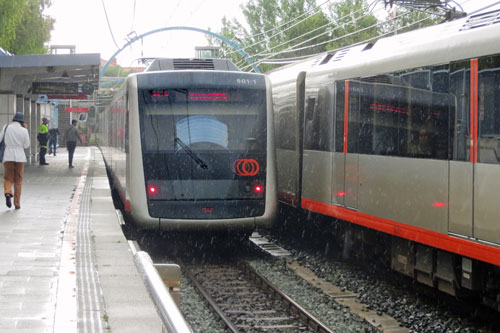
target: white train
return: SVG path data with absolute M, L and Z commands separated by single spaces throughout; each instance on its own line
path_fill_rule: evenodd
M 128 76 L 120 91 L 115 95 L 111 104 L 104 112 L 98 115 L 98 142 L 116 188 L 127 212 L 140 227 L 147 229 L 187 231 L 230 231 L 248 233 L 258 226 L 271 226 L 277 213 L 277 192 L 275 174 L 275 157 L 273 115 L 269 79 L 264 75 L 241 72 L 229 61 L 217 59 L 156 59 L 145 72 Z
M 386 255 L 393 269 L 453 295 L 465 290 L 479 294 L 486 304 L 498 309 L 500 305 L 500 136 L 500 11 L 493 11 L 356 46 L 321 56 L 271 72 L 277 140 L 278 194 L 282 203 L 333 218 L 321 226 L 326 230 L 344 237 L 344 249 L 368 249 L 371 254 Z

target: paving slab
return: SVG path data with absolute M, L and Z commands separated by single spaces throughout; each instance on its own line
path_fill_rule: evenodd
M 5 207 L 4 199 L 0 201 L 0 333 L 7 332 L 162 332 L 161 321 L 134 264 L 132 253 L 122 232 L 112 201 L 111 194 L 101 153 L 97 147 L 77 147 L 74 159 L 75 169 L 68 168 L 67 151 L 59 148 L 57 156 L 47 155 L 48 166 L 26 165 L 20 211 Z M 3 167 L 0 165 L 0 176 L 3 182 Z

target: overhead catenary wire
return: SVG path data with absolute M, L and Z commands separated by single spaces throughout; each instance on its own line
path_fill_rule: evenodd
M 480 9 L 474 11 L 469 14 L 469 15 L 473 15 L 486 9 L 490 8 L 494 6 L 500 5 L 500 1 L 495 2 L 497 3 L 490 4 L 485 6 Z
M 259 65 L 265 61 L 271 59 L 279 54 L 286 53 L 283 51 L 289 51 L 289 52 L 307 49 L 326 44 L 358 33 L 363 30 L 368 29 L 366 28 L 333 39 L 312 45 L 297 49 L 293 49 L 281 51 L 262 59 L 255 62 L 255 65 Z M 371 41 L 394 33 L 398 31 L 412 26 L 423 22 L 430 19 L 429 17 L 416 21 L 411 23 L 407 25 L 390 31 L 384 34 L 378 35 L 374 37 L 358 42 L 351 46 L 357 45 Z M 327 51 L 329 52 L 333 52 L 341 49 L 345 47 L 340 48 Z M 400 18 L 409 14 L 408 12 L 396 18 Z M 377 24 L 378 25 L 382 25 L 388 22 L 384 21 Z M 243 70 L 244 70 L 250 67 L 248 65 L 241 68 Z M 318 54 L 312 54 L 308 57 L 312 57 Z
M 131 31 L 134 31 L 135 16 L 136 12 L 136 0 L 134 0 L 133 10 L 132 21 Z
M 299 19 L 303 16 L 307 15 L 310 13 L 315 11 L 320 8 L 332 0 L 328 0 L 324 2 L 316 7 L 309 10 L 310 11 L 305 12 L 302 14 L 293 19 L 282 24 L 277 27 L 273 28 L 270 29 L 261 33 L 259 33 L 250 37 L 259 37 L 275 30 L 280 29 L 280 28 L 289 24 Z M 314 16 L 316 13 L 312 14 L 314 15 L 310 15 L 310 16 Z
M 318 46 L 334 41 L 339 40 L 347 36 L 353 35 L 360 32 L 382 25 L 386 24 L 386 21 L 383 21 L 371 26 L 358 30 L 347 35 L 341 36 L 331 40 L 321 43 L 297 49 L 297 47 L 317 38 L 325 34 L 330 33 L 349 24 L 353 22 L 346 22 L 338 26 L 334 29 L 330 31 L 326 31 L 318 35 L 296 44 L 289 47 L 282 51 L 276 52 L 269 54 L 264 54 L 260 53 L 255 55 L 251 55 L 252 58 L 258 57 L 259 55 L 270 56 L 261 60 L 266 60 L 271 58 L 279 54 L 293 52 Z M 372 15 L 371 14 L 366 14 L 355 19 L 355 21 L 359 20 L 363 18 L 368 15 Z M 339 21 L 351 15 L 349 14 L 338 19 Z M 410 14 L 407 13 L 401 16 Z M 305 36 L 304 34 L 299 37 Z M 280 45 L 286 44 L 285 42 Z
M 101 0 L 105 15 L 105 16 L 110 33 L 113 41 L 115 45 L 118 49 L 120 48 L 117 43 L 113 34 L 110 23 L 108 17 L 106 9 L 104 2 L 104 0 Z
M 334 23 L 328 22 L 330 23 L 328 23 L 313 30 L 293 38 L 280 44 L 268 49 L 268 51 L 272 50 L 279 47 L 296 40 L 307 35 L 308 34 L 314 32 L 330 25 Z M 311 37 L 311 38 L 296 45 L 300 45 L 309 41 L 313 40 L 326 34 L 331 33 L 347 25 L 352 23 L 352 21 L 350 22 L 346 22 L 342 24 L 337 26 L 331 30 L 330 31 L 326 31 L 315 36 Z M 372 14 L 373 13 L 368 13 L 355 19 L 354 21 L 357 21 L 366 17 Z M 263 53 L 261 52 L 257 54 L 252 56 L 253 57 L 264 55 L 265 56 L 270 54 Z M 338 19 L 339 21 L 351 15 L 346 15 Z M 355 14 L 363 9 L 359 9 L 359 10 L 349 14 Z
M 280 54 L 298 51 L 312 48 L 318 46 L 350 36 L 370 28 L 368 27 L 331 40 L 301 48 L 297 48 L 297 47 L 317 38 L 326 33 L 324 32 L 307 40 L 292 46 L 282 51 L 274 53 L 268 54 L 259 53 L 251 56 L 253 58 L 263 55 L 267 56 L 256 63 L 261 63 Z M 318 30 L 324 27 L 330 25 L 328 24 L 321 27 L 305 33 L 292 39 L 275 46 L 268 50 L 274 49 L 299 38 Z M 397 29 L 385 34 L 369 39 L 367 40 L 371 40 L 385 36 L 401 29 L 404 29 L 406 26 Z M 472 0 L 465 0 L 462 4 L 452 1 L 455 4 L 462 10 L 462 5 Z M 496 5 L 500 3 L 500 1 L 497 3 L 483 7 L 483 8 L 474 12 L 474 13 Z M 374 0 L 368 7 L 374 8 L 379 0 Z M 430 18 L 425 18 L 423 19 L 408 25 L 409 26 L 420 23 Z M 406 14 L 400 15 L 397 18 L 410 14 L 407 12 Z M 386 24 L 387 20 L 379 24 L 375 25 Z M 356 21 L 360 19 L 367 15 L 361 16 L 363 17 L 356 18 Z M 350 13 L 344 17 L 352 15 L 354 13 Z M 343 26 L 349 23 L 344 23 Z M 434 15 L 437 13 L 430 13 Z M 242 68 L 249 68 L 246 66 Z M 380 6 L 378 10 L 382 8 Z M 258 43 L 254 44 L 257 45 Z
M 298 25 L 321 12 L 322 11 L 314 12 L 316 10 L 332 0 L 328 0 L 320 5 L 304 13 L 291 20 L 276 27 L 255 35 L 248 37 L 253 38 L 259 37 L 268 33 L 274 31 L 299 19 L 303 16 L 307 14 L 308 16 L 283 30 L 281 30 L 275 34 L 274 34 L 266 38 L 271 39 Z M 258 41 L 252 44 L 242 47 L 242 51 L 259 44 L 263 41 Z M 233 51 L 227 54 L 230 55 L 239 51 Z M 315 13 L 308 15 L 311 12 Z
M 383 21 L 385 22 L 379 22 L 370 26 L 366 27 L 350 33 L 329 40 L 324 42 L 306 46 L 301 48 L 297 48 L 297 47 L 306 43 L 320 36 L 321 34 L 315 37 L 301 42 L 284 50 L 276 52 L 271 54 L 266 54 L 269 55 L 275 55 L 299 51 L 310 48 L 322 45 L 331 42 L 343 39 L 343 38 L 351 36 L 367 30 L 383 25 L 388 22 Z M 401 18 L 407 15 L 409 15 L 409 11 L 399 16 L 398 18 Z

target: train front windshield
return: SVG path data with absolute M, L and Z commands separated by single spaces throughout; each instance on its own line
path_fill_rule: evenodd
M 139 92 L 144 165 L 150 209 L 150 213 L 159 217 L 192 218 L 228 218 L 263 215 L 263 203 L 265 188 L 267 139 L 266 112 L 266 89 L 176 88 L 168 89 L 147 89 Z M 182 203 L 194 203 L 201 205 L 198 210 L 191 212 L 182 209 Z M 223 209 L 217 207 L 223 201 L 240 201 L 239 208 L 228 206 Z M 172 207 L 172 202 L 178 203 Z M 242 201 L 249 203 L 242 205 Z

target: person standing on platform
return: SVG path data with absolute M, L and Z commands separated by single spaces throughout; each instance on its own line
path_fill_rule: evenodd
M 76 148 L 77 141 L 83 142 L 81 140 L 80 134 L 76 126 L 78 122 L 75 118 L 73 121 L 72 119 L 72 126 L 67 129 L 65 133 L 66 145 L 67 145 L 68 153 L 69 168 L 74 168 L 73 163 L 72 165 L 73 160 L 74 152 Z
M 47 152 L 47 145 L 49 137 L 49 130 L 47 124 L 49 123 L 48 119 L 44 117 L 43 119 L 42 117 L 42 124 L 40 125 L 37 137 L 40 147 L 40 166 L 44 165 L 48 165 L 50 164 L 46 163 L 45 156 Z
M 24 149 L 30 148 L 30 140 L 28 131 L 25 126 L 23 114 L 18 112 L 12 119 L 12 123 L 5 125 L 0 134 L 0 142 L 4 138 L 5 148 L 3 161 L 4 171 L 4 191 L 6 200 L 6 204 L 9 209 L 12 205 L 11 198 L 14 197 L 14 201 L 15 209 L 20 209 L 20 202 L 22 186 L 22 182 L 24 171 L 24 166 L 27 161 Z M 12 185 L 14 185 L 14 196 L 12 193 Z
M 49 151 L 48 153 L 49 155 L 53 153 L 55 157 L 56 155 L 57 141 L 59 133 L 58 128 L 54 128 L 54 127 L 49 130 L 49 143 L 48 141 L 49 147 Z

